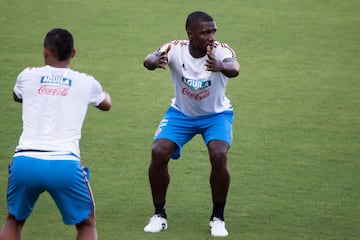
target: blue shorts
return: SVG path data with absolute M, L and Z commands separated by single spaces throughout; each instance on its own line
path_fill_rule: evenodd
M 24 220 L 28 218 L 32 211 L 37 200 L 41 193 L 47 191 L 54 200 L 62 216 L 64 224 L 72 225 L 77 224 L 88 218 L 94 211 L 94 202 L 90 186 L 88 180 L 88 174 L 87 169 L 82 166 L 80 161 L 76 160 L 47 160 L 24 156 L 14 156 L 9 168 L 8 190 L 7 194 L 8 206 L 8 211 L 18 220 Z
M 232 143 L 232 133 L 233 111 L 226 111 L 207 116 L 195 117 L 188 117 L 173 107 L 169 107 L 158 127 L 155 133 L 154 140 L 163 138 L 170 140 L 177 145 L 177 149 L 174 153 L 171 158 L 177 160 L 180 156 L 181 150 L 184 144 L 191 140 L 196 134 L 201 134 L 206 145 L 212 140 L 220 140 L 226 142 L 230 147 Z

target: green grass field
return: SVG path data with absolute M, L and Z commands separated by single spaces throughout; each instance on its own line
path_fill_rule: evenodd
M 184 24 L 187 14 L 195 10 L 205 10 L 214 17 L 218 27 L 217 40 L 227 43 L 236 50 L 241 67 L 240 77 L 230 80 L 227 94 L 235 106 L 234 142 L 229 154 L 232 179 L 226 211 L 226 223 L 230 234 L 227 239 L 256 240 L 302 240 L 306 239 L 339 240 L 359 239 L 360 233 L 360 2 L 356 0 L 274 0 L 178 1 L 142 0 L 126 1 L 108 0 L 104 1 L 80 0 L 40 1 L 0 0 L 0 191 L 0 224 L 4 220 L 7 212 L 6 203 L 7 167 L 21 132 L 21 105 L 12 101 L 12 90 L 17 74 L 26 67 L 42 65 L 42 42 L 46 32 L 54 27 L 68 28 L 73 34 L 78 53 L 72 64 L 73 69 L 93 74 L 112 96 L 113 109 L 107 114 L 90 107 L 84 126 L 81 146 L 83 163 L 91 169 L 91 182 L 96 202 L 97 219 L 99 238 L 106 240 L 133 239 L 211 239 L 208 229 L 208 221 L 211 208 L 210 189 L 208 179 L 210 168 L 206 149 L 200 137 L 194 138 L 184 149 L 181 159 L 170 163 L 171 180 L 167 200 L 169 230 L 158 234 L 145 234 L 142 229 L 153 212 L 147 174 L 153 133 L 173 94 L 168 70 L 147 71 L 142 65 L 143 58 L 165 41 L 186 38 Z M 60 215 L 50 197 L 44 193 L 24 228 L 23 240 L 47 240 L 74 239 L 75 231 L 73 227 L 63 225 Z

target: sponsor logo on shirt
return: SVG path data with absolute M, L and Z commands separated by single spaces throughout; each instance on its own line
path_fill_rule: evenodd
M 66 96 L 68 93 L 69 87 L 63 87 L 47 85 L 43 85 L 45 86 L 41 86 L 38 90 L 38 94 L 50 95 L 55 96 Z
M 186 87 L 182 89 L 182 94 L 188 96 L 190 98 L 192 98 L 196 100 L 201 100 L 206 98 L 210 95 L 210 91 L 208 90 L 206 90 L 195 93 L 191 91 L 187 88 Z
M 210 95 L 210 91 L 206 89 L 209 88 L 211 85 L 211 80 L 199 80 L 189 79 L 182 77 L 182 82 L 187 86 L 182 89 L 182 94 L 188 96 L 188 97 L 198 101 L 206 98 Z
M 38 94 L 44 95 L 59 96 L 67 96 L 69 90 L 72 84 L 72 80 L 71 79 L 60 76 L 42 76 L 40 80 L 40 83 L 44 84 L 38 90 Z
M 194 90 L 198 91 L 206 88 L 212 85 L 210 80 L 198 80 L 190 79 L 182 77 L 182 81 L 185 85 Z
M 41 83 L 52 84 L 56 84 L 68 86 L 70 87 L 72 84 L 72 80 L 67 78 L 65 78 L 61 76 L 42 76 L 40 82 Z

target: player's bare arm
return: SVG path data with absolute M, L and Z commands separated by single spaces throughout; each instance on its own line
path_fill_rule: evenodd
M 168 52 L 170 51 L 171 45 L 169 44 L 165 50 L 166 51 L 157 51 L 148 55 L 147 56 L 144 61 L 144 65 L 147 69 L 152 70 L 156 69 L 157 68 L 161 68 L 165 69 L 166 65 L 168 61 Z
M 13 98 L 15 102 L 17 102 L 22 103 L 22 99 L 18 97 L 15 93 L 14 91 L 13 94 Z
M 214 54 L 213 54 L 210 46 L 208 46 L 207 49 L 207 54 L 208 58 L 206 61 L 205 66 L 207 71 L 218 72 L 222 72 L 225 76 L 229 77 L 229 78 L 238 76 L 240 71 L 240 65 L 236 59 L 232 58 L 227 58 L 222 61 L 219 60 L 215 58 Z
M 106 92 L 104 92 L 105 96 L 104 100 L 96 107 L 103 111 L 109 111 L 112 105 L 111 99 L 110 95 Z

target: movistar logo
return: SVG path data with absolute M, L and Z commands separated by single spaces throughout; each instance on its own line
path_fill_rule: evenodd
M 45 83 L 58 84 L 62 85 L 71 86 L 72 84 L 72 80 L 67 78 L 63 78 L 62 76 L 42 76 L 41 79 L 40 83 Z
M 206 88 L 210 86 L 211 86 L 211 80 L 199 80 L 189 79 L 182 77 L 182 82 L 187 86 L 192 89 L 197 90 L 201 90 Z

